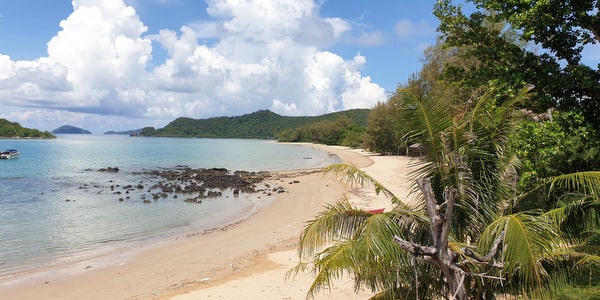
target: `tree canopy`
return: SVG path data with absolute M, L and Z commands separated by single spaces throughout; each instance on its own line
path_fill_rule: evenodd
M 299 254 L 301 261 L 291 273 L 308 268 L 317 274 L 309 292 L 309 296 L 330 285 L 343 272 L 353 275 L 357 287 L 363 285 L 369 287 L 383 299 L 413 298 L 424 299 L 443 297 L 450 299 L 493 299 L 497 293 L 546 297 L 567 280 L 574 267 L 588 265 L 600 257 L 585 250 L 586 240 L 573 232 L 589 232 L 600 227 L 600 172 L 582 172 L 548 177 L 529 190 L 522 190 L 517 186 L 519 161 L 508 140 L 521 114 L 514 106 L 526 98 L 532 87 L 527 87 L 514 99 L 496 107 L 492 93 L 487 93 L 466 106 L 462 114 L 455 115 L 448 108 L 448 98 L 421 99 L 408 92 L 402 93 L 405 105 L 415 108 L 407 122 L 424 145 L 425 154 L 413 176 L 413 189 L 419 197 L 416 205 L 409 206 L 366 173 L 350 165 L 332 165 L 324 172 L 336 174 L 358 186 L 372 185 L 377 192 L 388 196 L 394 207 L 390 212 L 376 214 L 353 207 L 345 199 L 328 207 L 305 225 L 299 244 Z M 519 205 L 533 198 L 551 205 L 531 207 Z M 542 188 L 548 193 L 534 193 Z M 551 201 L 560 198 L 561 202 Z
M 0 119 L 0 137 L 19 138 L 55 138 L 55 136 L 48 132 L 43 132 L 36 129 L 32 129 L 23 127 L 17 122 L 11 122 L 5 119 Z
M 583 115 L 587 123 L 598 129 L 600 128 L 600 73 L 597 65 L 585 65 L 582 57 L 585 46 L 599 43 L 598 32 L 600 19 L 597 1 L 482 1 L 472 0 L 478 9 L 466 16 L 460 6 L 452 4 L 451 0 L 439 0 L 434 7 L 434 13 L 440 20 L 439 31 L 442 35 L 445 46 L 459 50 L 460 55 L 466 59 L 473 60 L 471 64 L 447 66 L 446 78 L 455 84 L 470 89 L 487 85 L 491 81 L 501 82 L 499 97 L 510 97 L 525 84 L 532 84 L 536 86 L 535 95 L 524 105 L 538 113 L 553 107 L 563 110 L 575 110 Z

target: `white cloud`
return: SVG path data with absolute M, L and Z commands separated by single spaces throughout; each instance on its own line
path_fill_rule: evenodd
M 224 19 L 224 27 L 228 34 L 240 36 L 250 40 L 267 42 L 276 39 L 285 38 L 296 33 L 301 29 L 300 26 L 304 20 L 313 16 L 316 8 L 312 0 L 290 0 L 268 1 L 249 1 L 227 0 L 207 0 L 208 7 L 207 12 L 214 17 Z
M 369 32 L 363 32 L 361 35 L 354 39 L 354 43 L 361 45 L 368 46 L 376 46 L 381 45 L 383 44 L 385 39 L 383 33 L 379 31 L 371 31 Z
M 436 31 L 435 27 L 425 21 L 416 22 L 406 19 L 401 19 L 395 24 L 394 31 L 397 36 L 403 39 L 411 38 L 416 37 L 421 37 L 426 36 L 424 37 L 434 36 Z
M 48 56 L 34 61 L 14 62 L 8 56 L 0 55 L 0 95 L 6 100 L 3 115 L 9 115 L 20 121 L 29 120 L 36 124 L 52 123 L 49 119 L 76 125 L 83 122 L 97 122 L 102 130 L 122 130 L 160 123 L 182 116 L 198 118 L 226 115 L 238 115 L 268 108 L 283 115 L 314 115 L 354 108 L 369 108 L 386 98 L 384 90 L 360 73 L 367 59 L 359 54 L 351 60 L 344 60 L 340 55 L 320 49 L 335 42 L 351 29 L 349 23 L 340 18 L 323 18 L 318 15 L 318 5 L 309 0 L 256 1 L 207 0 L 210 20 L 202 20 L 177 29 L 164 29 L 154 35 L 146 35 L 147 29 L 133 8 L 120 1 L 86 0 L 73 0 L 73 14 L 60 23 L 61 29 L 48 43 Z M 167 55 L 164 63 L 154 66 L 152 62 L 152 41 L 166 49 Z M 214 39 L 211 45 L 200 43 L 202 38 Z M 368 43 L 376 43 L 382 38 L 375 35 Z M 36 114 L 22 112 L 33 108 Z M 120 128 L 109 127 L 121 124 Z
M 324 21 L 328 23 L 332 26 L 334 36 L 337 38 L 341 36 L 343 34 L 351 29 L 351 28 L 350 24 L 346 21 L 340 18 L 325 18 Z

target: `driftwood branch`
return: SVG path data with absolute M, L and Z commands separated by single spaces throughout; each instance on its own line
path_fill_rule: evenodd
M 428 217 L 430 221 L 430 228 L 432 236 L 433 243 L 436 248 L 439 246 L 441 231 L 440 223 L 443 221 L 440 217 L 438 213 L 439 211 L 439 207 L 436 203 L 435 198 L 433 191 L 431 187 L 431 182 L 430 178 L 417 178 L 417 183 L 425 199 Z
M 444 194 L 446 205 L 446 210 L 444 216 L 441 233 L 440 240 L 440 246 L 444 247 L 448 247 L 448 241 L 451 227 L 453 212 L 456 200 L 457 194 L 456 189 L 452 188 L 447 190 Z
M 434 256 L 437 252 L 437 250 L 433 247 L 425 246 L 413 243 L 405 240 L 400 237 L 396 236 L 394 236 L 394 242 L 400 246 L 403 249 L 407 251 L 413 255 L 418 257 L 421 256 Z
M 503 240 L 505 235 L 505 231 L 502 231 L 500 235 L 496 238 L 489 252 L 484 256 L 482 256 L 475 252 L 470 249 L 466 248 L 462 252 L 467 256 L 472 258 L 478 262 L 483 263 L 490 263 L 492 259 L 496 254 L 500 245 L 501 244 Z

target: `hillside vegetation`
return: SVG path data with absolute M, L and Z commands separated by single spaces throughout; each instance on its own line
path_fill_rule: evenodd
M 52 131 L 51 133 L 56 134 L 90 134 L 92 133 L 88 130 L 73 126 L 69 125 L 64 125 Z
M 56 137 L 47 131 L 43 132 L 39 130 L 22 127 L 19 123 L 9 121 L 5 119 L 0 119 L 0 137 L 5 138 L 54 138 Z
M 240 116 L 228 117 L 219 117 L 204 119 L 180 118 L 173 121 L 161 129 L 156 129 L 152 127 L 147 127 L 142 130 L 140 136 L 180 137 L 219 138 L 239 138 L 262 139 L 279 139 L 281 134 L 285 132 L 289 133 L 319 122 L 334 122 L 342 118 L 349 121 L 344 123 L 354 126 L 366 128 L 366 126 L 370 109 L 354 109 L 341 112 L 332 113 L 319 116 L 310 116 L 296 117 L 282 116 L 268 110 L 261 110 L 253 113 Z

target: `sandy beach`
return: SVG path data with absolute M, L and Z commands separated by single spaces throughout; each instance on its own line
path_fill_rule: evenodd
M 311 273 L 300 274 L 287 282 L 284 278 L 285 274 L 297 261 L 296 250 L 298 237 L 306 221 L 322 210 L 324 205 L 346 197 L 358 208 L 390 208 L 389 201 L 369 190 L 351 187 L 332 177 L 324 177 L 317 171 L 298 171 L 285 174 L 275 179 L 288 192 L 277 195 L 275 200 L 250 217 L 228 226 L 205 234 L 193 234 L 177 239 L 151 245 L 143 245 L 134 251 L 129 251 L 78 263 L 67 268 L 51 269 L 7 282 L 0 282 L 0 299 L 171 299 L 175 300 L 208 299 L 304 299 L 312 280 Z M 359 150 L 351 150 L 341 147 L 311 145 L 339 156 L 343 162 L 356 165 L 389 188 L 403 200 L 408 194 L 408 179 L 410 158 L 394 156 L 379 156 Z M 368 290 L 355 293 L 351 279 L 341 279 L 333 288 L 318 295 L 317 299 L 365 299 L 373 294 Z

